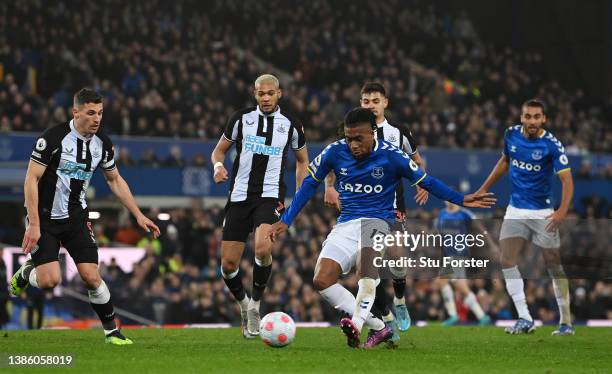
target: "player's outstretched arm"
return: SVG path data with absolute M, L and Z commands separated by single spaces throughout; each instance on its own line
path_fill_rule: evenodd
M 26 254 L 30 253 L 39 240 L 41 235 L 40 230 L 40 218 L 38 212 L 38 204 L 39 200 L 38 191 L 38 183 L 44 173 L 46 166 L 30 160 L 27 170 L 24 185 L 24 192 L 28 221 L 28 225 L 24 234 L 22 245 L 23 252 Z
M 136 219 L 139 226 L 143 228 L 147 232 L 153 232 L 153 235 L 156 239 L 160 234 L 160 229 L 148 218 L 141 212 L 127 183 L 120 175 L 116 167 L 110 170 L 104 170 L 104 175 L 111 190 Z
M 500 179 L 508 172 L 509 166 L 509 159 L 507 155 L 503 154 L 502 155 L 489 175 L 485 181 L 482 185 L 476 192 L 486 192 Z
M 547 217 L 550 221 L 547 225 L 546 230 L 551 232 L 556 230 L 561 222 L 567 214 L 571 205 L 572 197 L 573 199 L 574 188 L 573 177 L 569 168 L 565 169 L 558 173 L 562 186 L 562 196 L 561 203 L 558 209 L 552 214 Z
M 341 210 L 339 200 L 339 194 L 335 187 L 336 177 L 334 172 L 330 172 L 325 178 L 325 184 L 324 203 L 326 206 L 334 208 L 339 211 Z
M 211 158 L 212 163 L 214 168 L 214 174 L 213 176 L 215 183 L 220 183 L 225 182 L 228 178 L 228 173 L 223 163 L 227 152 L 230 148 L 233 143 L 225 138 L 223 135 L 218 142 L 215 148 L 212 153 Z
M 267 236 L 274 242 L 277 236 L 286 231 L 306 204 L 314 195 L 320 183 L 315 177 L 308 175 L 304 180 L 301 186 L 298 190 L 291 204 L 282 216 L 279 222 L 277 222 L 270 227 L 268 231 Z

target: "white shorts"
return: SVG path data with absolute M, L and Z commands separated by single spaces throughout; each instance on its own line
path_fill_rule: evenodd
M 510 238 L 514 238 L 519 237 L 527 240 L 531 239 L 534 244 L 542 248 L 560 248 L 560 238 L 558 230 L 551 232 L 546 231 L 546 227 L 550 221 L 545 218 L 554 212 L 552 208 L 535 210 L 517 208 L 512 206 L 508 206 L 501 228 L 500 236 L 500 240 Z
M 319 258 L 328 258 L 338 263 L 341 267 L 343 274 L 348 274 L 358 261 L 360 250 L 365 247 L 372 247 L 369 233 L 378 230 L 375 232 L 385 235 L 391 231 L 386 221 L 379 219 L 356 219 L 335 225 L 324 242 Z M 364 234 L 362 239 L 362 229 Z

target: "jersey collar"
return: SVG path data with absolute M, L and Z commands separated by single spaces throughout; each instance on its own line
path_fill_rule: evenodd
M 377 125 L 378 128 L 381 128 L 387 125 L 389 125 L 388 121 L 385 117 L 384 121 L 378 124 Z
M 78 138 L 84 141 L 88 141 L 92 139 L 93 137 L 94 136 L 88 137 L 90 138 L 84 136 L 77 131 L 74 125 L 74 119 L 72 119 L 71 121 L 70 119 L 69 125 L 71 130 L 75 135 Z
M 278 113 L 280 112 L 280 106 L 277 105 L 277 106 L 274 112 L 270 113 L 271 114 L 266 114 L 262 112 L 258 104 L 256 108 L 256 110 L 257 114 L 266 117 L 273 117 Z

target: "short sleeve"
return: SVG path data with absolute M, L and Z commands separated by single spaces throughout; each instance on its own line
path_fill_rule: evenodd
M 57 152 L 61 145 L 61 138 L 63 138 L 59 134 L 58 128 L 54 127 L 47 130 L 37 139 L 32 151 L 30 159 L 44 166 L 48 166 L 49 165 L 54 154 Z
M 565 152 L 565 149 L 561 142 L 552 136 L 548 139 L 551 141 L 550 146 L 552 157 L 553 165 L 555 173 L 558 173 L 570 170 L 569 161 L 567 156 Z
M 401 149 L 410 156 L 414 155 L 417 151 L 417 145 L 415 140 L 413 136 L 409 130 L 404 127 L 400 127 L 401 143 Z
M 306 144 L 305 136 L 302 124 L 298 122 L 296 122 L 293 127 L 293 131 L 291 141 L 291 146 L 293 150 L 298 150 L 304 147 Z
M 394 163 L 398 166 L 399 170 L 399 174 L 402 178 L 406 178 L 411 182 L 413 186 L 418 184 L 420 182 L 425 178 L 426 174 L 406 153 L 396 148 L 396 151 L 392 151 L 393 155 Z
M 111 139 L 105 135 L 101 137 L 103 144 L 103 155 L 100 165 L 104 171 L 110 171 L 116 168 L 115 159 L 115 153 L 114 146 Z
M 340 143 L 338 141 L 327 146 L 319 155 L 315 157 L 309 165 L 307 170 L 314 180 L 315 179 L 319 183 L 323 181 L 330 171 L 334 169 L 334 165 L 333 160 L 334 160 L 335 146 Z
M 223 135 L 228 141 L 235 142 L 237 138 L 238 134 L 238 129 L 241 124 L 243 112 L 240 111 L 233 114 L 228 121 L 226 125 L 224 130 Z

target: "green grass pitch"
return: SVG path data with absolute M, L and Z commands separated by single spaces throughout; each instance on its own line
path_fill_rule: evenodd
M 284 348 L 269 348 L 259 340 L 244 340 L 237 328 L 227 329 L 146 329 L 124 330 L 124 334 L 136 342 L 131 346 L 112 346 L 104 343 L 102 332 L 98 330 L 67 330 L 9 331 L 7 337 L 0 337 L 0 352 L 12 354 L 39 353 L 72 353 L 75 357 L 75 365 L 66 371 L 77 373 L 208 373 L 212 372 L 231 373 L 279 373 L 312 372 L 355 373 L 484 372 L 488 373 L 509 372 L 561 373 L 612 372 L 612 328 L 578 328 L 574 337 L 551 337 L 552 327 L 539 328 L 531 335 L 509 336 L 499 327 L 460 327 L 448 328 L 434 327 L 413 328 L 403 333 L 400 348 L 393 350 L 382 348 L 367 351 L 348 348 L 339 328 L 298 328 L 296 339 L 292 345 Z M 57 369 L 35 368 L 18 371 L 53 372 Z

